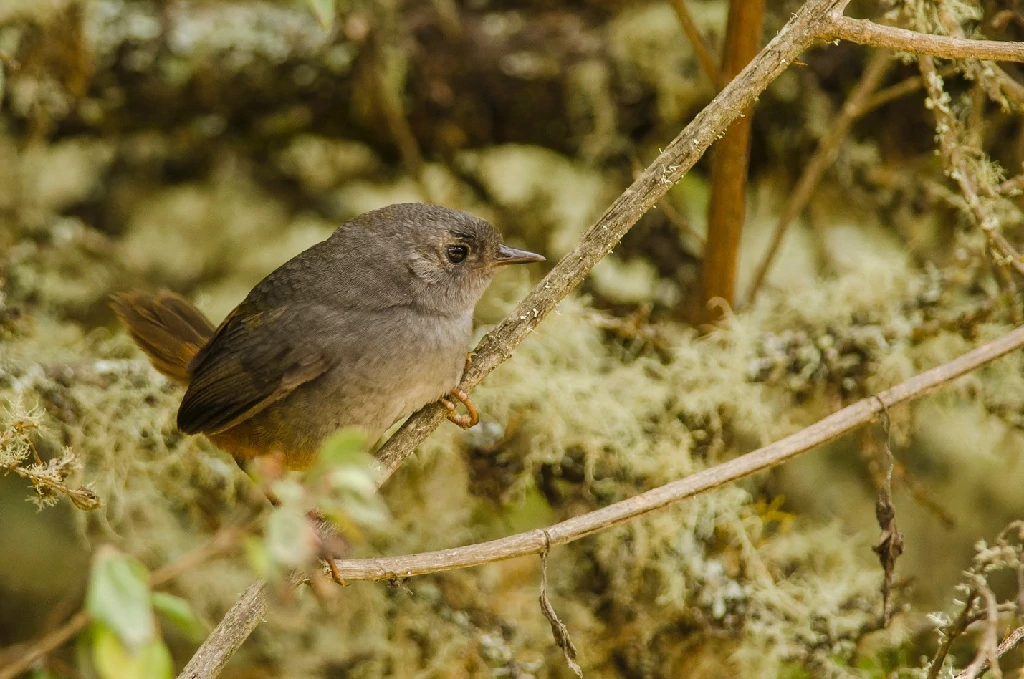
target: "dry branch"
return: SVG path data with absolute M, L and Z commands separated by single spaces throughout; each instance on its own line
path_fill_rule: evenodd
M 40 639 L 32 643 L 22 652 L 20 656 L 0 669 L 0 679 L 14 679 L 31 669 L 32 665 L 49 653 L 60 647 L 86 628 L 91 619 L 85 611 L 79 611 L 60 627 L 48 633 Z
M 979 592 L 973 587 L 964 598 L 963 607 L 957 618 L 943 627 L 941 641 L 938 648 L 929 665 L 926 679 L 936 679 L 942 668 L 955 640 L 966 631 L 967 627 L 973 622 L 972 609 Z
M 865 19 L 853 19 L 834 12 L 829 18 L 831 38 L 840 39 L 859 44 L 949 59 L 972 59 L 996 61 L 1024 62 L 1024 43 L 969 39 L 925 34 L 905 29 L 880 25 Z
M 998 659 L 1021 644 L 1024 640 L 1024 625 L 1012 631 L 997 647 L 994 654 Z M 955 675 L 954 679 L 972 679 L 990 668 L 990 661 L 987 659 L 975 668 L 969 668 Z
M 473 360 L 459 387 L 468 392 L 510 355 L 514 349 L 552 309 L 580 283 L 593 266 L 612 250 L 622 237 L 697 161 L 707 149 L 780 73 L 805 50 L 821 38 L 816 29 L 831 10 L 845 6 L 844 0 L 809 0 L 754 60 L 701 111 L 584 235 L 574 249 L 563 258 L 502 323 L 484 337 L 474 352 Z M 178 679 L 210 679 L 216 676 L 261 618 L 266 608 L 263 583 L 256 583 L 245 592 L 244 597 L 229 610 L 211 637 L 206 640 Z M 414 451 L 416 446 L 444 420 L 444 407 L 435 403 L 425 407 L 410 417 L 376 454 L 384 482 Z
M 203 643 L 179 675 L 177 679 L 195 679 L 216 677 L 233 654 L 262 621 L 268 605 L 266 583 L 261 581 L 252 584 L 243 592 L 211 634 Z
M 931 369 L 874 396 L 863 399 L 788 437 L 752 452 L 625 500 L 545 528 L 479 544 L 413 555 L 385 558 L 335 561 L 338 572 L 346 580 L 376 580 L 397 578 L 468 567 L 510 558 L 543 552 L 549 540 L 551 546 L 562 545 L 631 520 L 653 511 L 779 465 L 841 436 L 870 421 L 878 414 L 916 398 L 977 368 L 1024 346 L 1024 325 L 952 361 Z
M 616 200 L 583 236 L 578 244 L 562 259 L 501 324 L 485 336 L 475 350 L 472 362 L 459 387 L 468 392 L 510 355 L 514 349 L 559 302 L 580 283 L 594 265 L 610 252 L 625 234 L 699 159 L 707 149 L 780 73 L 806 49 L 820 40 L 824 18 L 831 10 L 845 6 L 845 0 L 810 0 L 748 66 L 711 101 Z M 384 474 L 389 477 L 444 418 L 444 407 L 432 403 L 414 414 L 376 454 Z

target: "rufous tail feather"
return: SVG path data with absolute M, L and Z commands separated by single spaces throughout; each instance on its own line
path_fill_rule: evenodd
M 136 292 L 113 295 L 111 304 L 116 314 L 126 325 L 133 340 L 146 353 L 155 369 L 175 381 L 187 386 L 192 378 L 188 367 L 195 354 L 208 342 L 215 332 L 215 327 L 195 306 L 179 295 L 168 291 L 161 291 L 157 293 Z

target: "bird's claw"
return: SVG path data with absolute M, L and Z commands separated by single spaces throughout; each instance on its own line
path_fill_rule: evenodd
M 440 399 L 440 401 L 447 410 L 446 417 L 455 424 L 464 429 L 468 429 L 476 425 L 479 421 L 479 413 L 474 405 L 469 399 L 468 395 L 461 389 L 456 388 Z M 459 413 L 455 401 L 457 401 L 466 407 L 467 413 Z
M 334 558 L 331 555 L 322 559 L 328 567 L 329 572 L 333 581 L 339 585 L 346 586 L 347 584 L 341 577 L 337 569 Z

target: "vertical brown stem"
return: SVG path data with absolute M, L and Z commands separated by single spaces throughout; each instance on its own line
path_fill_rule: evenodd
M 751 130 L 751 109 L 747 109 L 742 117 L 733 123 L 712 151 L 712 185 L 709 213 L 707 246 L 704 255 L 701 292 L 695 315 L 697 322 L 712 322 L 722 314 L 719 308 L 710 308 L 708 302 L 719 297 L 730 305 L 734 303 L 737 265 L 742 224 L 745 216 L 745 197 Z M 731 0 L 722 70 L 722 79 L 731 80 L 754 57 L 759 48 L 762 35 L 764 0 Z

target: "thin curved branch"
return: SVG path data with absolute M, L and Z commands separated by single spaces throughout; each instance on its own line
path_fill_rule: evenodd
M 485 336 L 475 350 L 472 361 L 459 387 L 468 392 L 510 355 L 515 348 L 557 304 L 578 285 L 594 265 L 610 252 L 622 237 L 696 162 L 706 150 L 779 74 L 807 48 L 823 39 L 822 27 L 832 9 L 842 10 L 849 0 L 808 0 L 758 56 L 701 111 L 584 235 L 575 248 L 560 261 L 502 323 Z M 178 679 L 213 679 L 258 623 L 266 609 L 264 583 L 257 581 L 229 611 L 186 666 Z M 413 414 L 376 453 L 383 483 L 414 452 L 416 448 L 444 419 L 444 407 L 434 402 Z
M 177 679 L 205 679 L 217 676 L 234 653 L 262 621 L 268 607 L 267 582 L 257 581 L 248 587 L 225 614 L 221 621 L 193 656 L 179 675 Z
M 994 654 L 998 659 L 1021 644 L 1024 640 L 1024 625 L 1012 631 L 997 647 Z M 991 660 L 985 659 L 978 667 L 966 669 L 954 676 L 954 679 L 969 679 L 977 676 L 982 673 L 991 668 Z
M 791 19 L 773 40 L 694 118 L 583 236 L 574 249 L 563 258 L 502 323 L 485 336 L 474 351 L 473 360 L 459 386 L 467 393 L 509 356 L 518 345 L 555 306 L 574 289 L 597 263 L 614 248 L 625 234 L 700 158 L 711 144 L 723 135 L 728 126 L 754 103 L 758 95 L 807 48 L 829 37 L 829 17 L 833 10 L 841 10 L 849 0 L 809 0 Z M 438 404 L 430 404 L 411 416 L 376 454 L 385 478 L 391 475 L 444 418 L 445 409 Z
M 977 368 L 1024 346 L 1024 325 L 954 360 L 924 372 L 876 395 L 861 400 L 788 437 L 752 452 L 633 497 L 540 530 L 534 530 L 500 539 L 468 546 L 398 557 L 335 561 L 339 576 L 347 580 L 382 580 L 463 568 L 541 552 L 549 546 L 562 545 L 631 520 L 653 511 L 779 465 L 839 437 L 868 422 L 882 411 L 917 398 Z
M 76 613 L 65 623 L 60 627 L 52 631 L 30 645 L 15 659 L 0 669 L 0 679 L 13 679 L 30 670 L 35 663 L 53 651 L 61 647 L 79 633 L 86 628 L 92 618 L 82 609 Z

